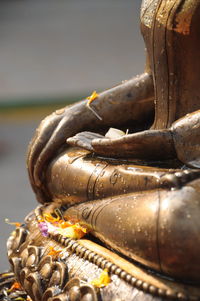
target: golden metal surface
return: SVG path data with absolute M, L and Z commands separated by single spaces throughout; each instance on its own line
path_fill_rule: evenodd
M 112 278 L 111 285 L 102 290 L 101 299 L 106 300 L 121 297 L 128 290 L 126 300 L 148 300 L 150 294 L 163 298 L 186 300 L 199 300 L 200 270 L 200 195 L 200 58 L 200 0 L 143 0 L 141 12 L 141 27 L 146 46 L 147 64 L 144 73 L 136 77 L 100 94 L 90 104 L 92 110 L 88 109 L 88 101 L 84 100 L 78 103 L 55 112 L 42 121 L 29 147 L 27 165 L 31 184 L 40 203 L 48 202 L 53 204 L 38 209 L 26 219 L 26 226 L 18 229 L 11 236 L 8 242 L 8 253 L 15 275 L 34 301 L 45 300 L 83 300 L 96 300 L 97 294 L 94 288 L 87 283 L 82 284 L 80 279 L 89 279 L 90 275 L 97 276 L 97 268 L 107 267 Z M 50 213 L 59 206 L 64 217 L 77 221 L 90 229 L 90 240 L 74 241 L 50 232 L 45 239 L 39 231 L 43 211 Z M 64 251 L 64 261 L 60 261 L 48 255 L 50 246 L 58 249 L 60 245 Z M 120 128 L 120 136 L 110 137 L 106 134 L 110 127 Z M 56 298 L 55 285 L 60 290 Z M 118 277 L 116 284 L 114 276 Z

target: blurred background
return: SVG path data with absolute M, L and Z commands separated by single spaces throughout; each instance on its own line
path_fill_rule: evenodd
M 67 104 L 81 99 L 90 94 L 94 89 L 98 92 L 111 87 L 142 72 L 144 67 L 144 47 L 139 27 L 139 20 L 140 0 L 0 0 L 0 7 L 0 141 L 0 235 L 1 239 L 0 250 L 1 254 L 0 261 L 0 272 L 8 268 L 6 253 L 6 240 L 13 227 L 5 223 L 5 217 L 14 222 L 22 222 L 27 213 L 37 206 L 36 201 L 28 181 L 25 163 L 27 145 L 34 133 L 36 127 L 42 118 L 51 112 Z

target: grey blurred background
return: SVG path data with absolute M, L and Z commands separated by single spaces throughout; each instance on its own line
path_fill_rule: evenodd
M 8 265 L 6 255 L 6 240 L 13 227 L 4 223 L 6 217 L 12 221 L 22 222 L 26 214 L 37 206 L 36 201 L 29 184 L 25 165 L 26 149 L 38 123 L 43 117 L 56 108 L 90 94 L 94 90 L 101 91 L 142 72 L 144 67 L 144 47 L 139 28 L 139 16 L 140 0 L 3 0 L 0 4 L 0 136 L 0 236 L 1 240 L 0 249 L 1 254 L 0 261 L 0 271 L 7 269 Z

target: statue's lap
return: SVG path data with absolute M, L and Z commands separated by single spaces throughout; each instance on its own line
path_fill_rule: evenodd
M 101 239 L 104 243 L 128 257 L 169 276 L 181 279 L 198 281 L 200 269 L 200 242 L 199 237 L 200 223 L 199 219 L 200 201 L 199 193 L 200 187 L 198 171 L 186 171 L 179 169 L 171 169 L 137 165 L 130 161 L 99 158 L 84 150 L 78 149 L 70 149 L 59 155 L 50 165 L 47 174 L 48 191 L 52 199 L 66 205 L 72 205 L 66 212 L 66 217 L 76 217 L 82 222 L 88 224 L 92 227 L 94 235 Z M 89 214 L 85 214 L 86 210 Z

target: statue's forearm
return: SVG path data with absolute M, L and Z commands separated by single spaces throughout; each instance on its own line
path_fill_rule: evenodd
M 154 94 L 153 81 L 152 76 L 148 73 L 144 73 L 124 82 L 117 86 L 103 92 L 99 94 L 98 98 L 94 100 L 91 105 L 92 109 L 103 119 L 99 120 L 91 110 L 90 111 L 86 104 L 86 101 L 82 101 L 78 103 L 74 107 L 76 113 L 80 112 L 80 116 L 81 120 L 90 120 L 90 125 L 89 123 L 87 129 L 95 128 L 96 126 L 109 125 L 117 125 L 130 120 L 141 120 L 143 116 L 153 111 L 153 102 Z

